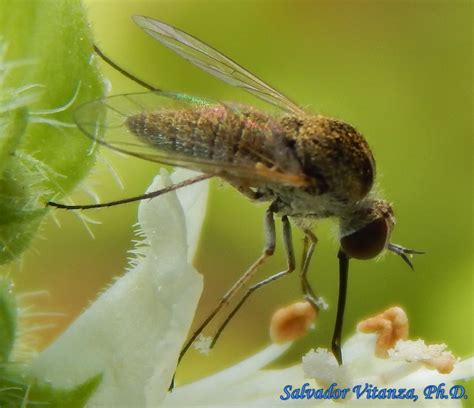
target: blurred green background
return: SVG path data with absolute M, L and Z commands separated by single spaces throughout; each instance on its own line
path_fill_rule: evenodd
M 254 98 L 203 73 L 157 43 L 134 25 L 129 16 L 140 13 L 170 23 L 213 45 L 310 110 L 348 121 L 364 134 L 372 148 L 377 162 L 379 190 L 393 203 L 398 222 L 392 240 L 396 243 L 428 252 L 414 260 L 414 273 L 393 253 L 378 261 L 351 261 L 344 337 L 354 332 L 357 321 L 397 304 L 406 309 L 411 323 L 411 339 L 422 338 L 431 343 L 445 342 L 457 356 L 465 357 L 473 354 L 472 205 L 472 3 L 459 1 L 196 1 L 116 1 L 90 0 L 86 3 L 97 42 L 112 59 L 144 80 L 164 89 L 264 106 Z M 45 345 L 66 327 L 125 266 L 136 220 L 136 204 L 87 214 L 102 222 L 92 227 L 96 239 L 92 239 L 73 213 L 56 212 L 62 228 L 49 220 L 34 248 L 12 272 L 19 292 L 47 289 L 50 296 L 34 301 L 41 310 L 64 311 L 68 316 L 56 319 L 57 327 L 41 333 Z M 197 320 L 201 320 L 225 291 L 258 255 L 262 247 L 264 206 L 253 204 L 230 188 L 213 181 L 205 226 L 195 265 L 205 277 L 205 288 Z M 178 378 L 185 382 L 233 363 L 268 344 L 268 321 L 276 308 L 302 298 L 297 272 L 253 297 L 227 328 L 210 358 L 192 351 L 183 362 Z M 281 363 L 293 362 L 311 347 L 329 346 L 334 322 L 337 293 L 337 243 L 334 224 L 326 220 L 315 230 L 320 239 L 311 268 L 311 284 L 331 306 L 319 316 L 316 330 L 297 342 Z M 121 191 L 103 164 L 88 181 L 105 201 L 141 194 L 158 171 L 157 165 L 118 157 L 104 151 L 103 156 L 112 163 L 126 187 Z M 112 83 L 111 94 L 143 90 L 104 65 L 104 73 Z M 260 273 L 262 277 L 285 268 L 280 244 L 276 255 Z M 301 252 L 302 235 L 294 230 L 297 255 Z M 84 194 L 76 195 L 75 202 L 89 200 Z

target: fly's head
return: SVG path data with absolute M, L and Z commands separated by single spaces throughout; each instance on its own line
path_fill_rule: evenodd
M 402 246 L 390 243 L 390 237 L 395 224 L 395 219 L 392 207 L 386 200 L 371 199 L 362 206 L 349 214 L 349 215 L 341 220 L 341 237 L 340 241 L 342 249 L 349 257 L 362 260 L 371 259 L 379 255 L 386 249 L 397 254 L 413 269 L 410 256 L 414 254 L 424 254 L 422 252 L 402 247 Z

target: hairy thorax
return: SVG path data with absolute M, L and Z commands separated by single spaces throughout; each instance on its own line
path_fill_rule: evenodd
M 304 173 L 314 180 L 314 188 L 297 188 L 281 186 L 272 186 L 271 190 L 277 198 L 277 204 L 279 212 L 289 215 L 298 216 L 313 216 L 319 218 L 334 216 L 342 216 L 347 212 L 347 208 L 363 200 L 371 190 L 375 176 L 375 163 L 370 149 L 363 136 L 351 126 L 343 122 L 321 116 L 292 116 L 282 116 L 279 122 L 288 145 L 292 148 Z

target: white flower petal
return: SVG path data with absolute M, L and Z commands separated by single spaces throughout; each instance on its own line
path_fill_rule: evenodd
M 188 261 L 191 262 L 195 254 L 199 241 L 199 237 L 206 212 L 208 189 L 209 184 L 207 180 L 203 182 L 199 182 L 184 188 L 177 190 L 177 195 L 184 212 L 186 223 L 188 250 Z M 180 168 L 178 168 L 172 173 L 172 178 L 174 183 L 180 182 L 190 178 L 199 175 L 199 173 Z
M 202 182 L 194 186 L 187 187 L 179 194 L 185 206 L 184 212 L 175 191 L 151 200 L 142 201 L 139 208 L 139 222 L 148 243 L 137 252 L 142 254 L 133 268 L 110 287 L 51 345 L 32 362 L 32 373 L 41 379 L 50 381 L 53 386 L 69 388 L 79 384 L 98 374 L 103 374 L 103 381 L 88 403 L 88 407 L 155 407 L 165 395 L 174 370 L 180 349 L 187 335 L 202 288 L 202 278 L 187 260 L 191 255 L 188 246 L 194 251 L 203 216 L 194 218 L 196 212 L 203 211 L 205 205 L 207 182 Z M 172 183 L 167 174 L 162 172 L 162 177 L 156 177 L 148 191 L 153 191 Z M 186 175 L 181 171 L 180 178 Z M 188 233 L 186 222 L 190 225 Z
M 184 386 L 177 387 L 166 398 L 160 407 L 195 407 L 256 406 L 251 404 L 260 398 L 278 400 L 282 386 L 293 380 L 300 382 L 303 378 L 301 367 L 297 366 L 282 370 L 261 370 L 267 365 L 281 355 L 290 347 L 291 343 L 280 345 L 273 345 L 237 364 L 218 373 Z
M 333 354 L 322 348 L 317 348 L 319 349 L 309 351 L 302 359 L 302 365 L 306 378 L 312 378 L 316 380 L 318 384 L 328 386 L 333 383 L 336 383 L 342 387 L 346 387 L 351 381 L 347 365 L 339 366 Z
M 344 343 L 343 348 L 343 358 L 345 363 L 349 364 L 353 362 L 361 359 L 365 359 L 374 355 L 373 350 L 374 352 L 377 336 L 376 334 L 366 334 L 357 332 L 352 336 Z
M 448 374 L 441 374 L 435 370 L 422 367 L 415 372 L 393 383 L 394 386 L 406 386 L 411 383 L 411 387 L 423 387 L 429 384 L 438 384 L 443 382 L 447 383 L 471 378 L 474 377 L 474 357 L 470 358 L 456 363 L 452 372 Z

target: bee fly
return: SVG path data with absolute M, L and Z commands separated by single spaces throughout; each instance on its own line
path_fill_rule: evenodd
M 154 197 L 211 177 L 220 177 L 252 200 L 270 203 L 265 216 L 266 244 L 260 256 L 224 296 L 187 342 L 180 355 L 179 361 L 193 342 L 219 311 L 241 289 L 246 286 L 257 270 L 274 252 L 276 241 L 274 215 L 281 217 L 283 228 L 283 240 L 288 268 L 249 287 L 214 335 L 212 346 L 229 321 L 250 295 L 262 287 L 291 273 L 295 267 L 290 220 L 303 231 L 305 238 L 300 278 L 303 294 L 317 311 L 325 305 L 314 293 L 307 278 L 309 265 L 317 240 L 311 228 L 316 220 L 328 217 L 338 218 L 340 227 L 339 272 L 339 294 L 336 321 L 332 341 L 332 350 L 338 362 L 342 365 L 341 338 L 350 259 L 372 259 L 386 249 L 398 255 L 412 268 L 409 255 L 422 253 L 389 242 L 395 221 L 391 204 L 376 196 L 372 189 L 375 177 L 375 161 L 366 139 L 354 128 L 345 122 L 307 112 L 282 94 L 230 59 L 199 40 L 171 26 L 148 17 L 135 16 L 134 20 L 144 31 L 188 61 L 221 80 L 247 91 L 277 108 L 278 113 L 269 113 L 248 105 L 208 100 L 180 93 L 164 92 L 136 78 L 111 61 L 96 46 L 95 51 L 114 68 L 153 92 L 119 95 L 87 103 L 76 111 L 75 117 L 78 127 L 96 142 L 114 150 L 146 160 L 201 171 L 201 175 L 152 193 L 108 203 L 72 206 L 49 202 L 50 206 L 68 209 L 84 209 L 106 207 Z

